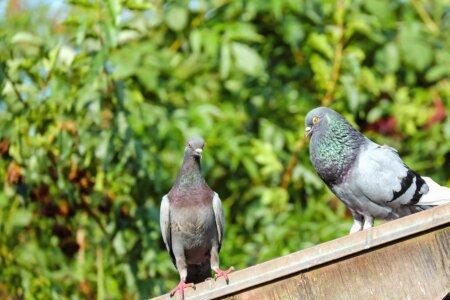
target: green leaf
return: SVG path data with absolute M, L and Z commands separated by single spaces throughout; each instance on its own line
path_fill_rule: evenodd
M 257 29 L 253 25 L 246 23 L 238 22 L 240 23 L 234 23 L 226 27 L 225 33 L 226 37 L 230 40 L 238 41 L 255 42 L 260 42 L 264 39 L 263 38 L 262 36 L 258 34 Z
M 425 76 L 425 77 L 428 82 L 432 82 L 437 81 L 444 78 L 448 76 L 450 76 L 450 67 L 447 65 L 437 65 L 428 70 L 428 71 Z
M 165 20 L 169 28 L 175 31 L 179 31 L 183 30 L 186 26 L 188 21 L 188 11 L 184 7 L 178 6 L 171 6 L 167 11 Z
M 199 53 L 201 49 L 202 39 L 202 35 L 200 31 L 198 30 L 193 30 L 190 35 L 189 40 L 190 38 L 190 44 L 193 52 L 195 53 Z
M 230 45 L 227 43 L 223 43 L 221 47 L 220 66 L 220 75 L 222 79 L 224 79 L 228 77 L 230 71 L 231 63 L 231 56 Z
M 284 32 L 283 37 L 290 45 L 290 46 L 294 48 L 298 48 L 303 40 L 305 36 L 305 33 L 303 29 L 302 24 L 298 22 L 295 18 L 290 18 L 286 20 L 285 19 L 283 28 Z
M 17 209 L 12 216 L 12 223 L 11 221 L 12 226 L 18 227 L 22 227 L 27 226 L 30 222 L 32 217 L 32 213 L 30 211 L 23 209 Z
M 310 61 L 311 67 L 314 73 L 314 78 L 316 82 L 321 88 L 326 89 L 327 86 L 331 79 L 331 66 L 326 62 L 324 58 L 317 54 L 313 54 L 312 56 L 311 54 Z
M 156 6 L 152 3 L 145 0 L 126 0 L 124 4 L 128 9 L 133 10 L 145 10 L 150 9 L 155 7 Z
M 17 32 L 11 39 L 11 43 L 14 44 L 28 44 L 37 46 L 41 45 L 42 42 L 40 38 L 37 36 L 31 33 L 27 32 Z
M 263 61 L 257 52 L 252 48 L 244 44 L 236 42 L 233 42 L 231 45 L 234 61 L 237 68 L 246 74 L 255 76 L 260 74 L 263 71 L 264 67 Z
M 308 39 L 308 43 L 311 47 L 324 55 L 328 58 L 332 58 L 334 53 L 333 49 L 329 43 L 326 36 L 322 34 L 315 33 L 311 33 Z
M 444 115 L 450 104 L 450 43 L 445 1 L 419 1 L 439 30 L 433 33 L 409 1 L 370 0 L 322 1 L 276 0 L 262 1 L 243 1 L 69 0 L 61 7 L 47 1 L 23 1 L 33 3 L 0 18 L 0 126 L 0 252 L 0 294 L 28 299 L 122 299 L 147 299 L 165 293 L 176 285 L 179 278 L 160 235 L 159 210 L 161 199 L 171 188 L 181 165 L 187 136 L 201 134 L 206 141 L 202 163 L 202 173 L 209 185 L 220 194 L 228 223 L 221 256 L 222 264 L 242 268 L 347 234 L 352 222 L 343 204 L 335 198 L 317 174 L 310 161 L 307 146 L 298 149 L 306 114 L 325 98 L 353 124 L 358 123 L 373 140 L 397 148 L 405 161 L 442 184 L 449 184 L 450 119 Z M 297 161 L 290 176 L 286 172 L 294 157 Z M 335 51 L 342 37 L 342 54 Z M 289 177 L 288 188 L 283 188 L 282 181 Z
M 397 45 L 394 43 L 387 43 L 381 50 L 376 53 L 376 68 L 383 72 L 390 73 L 396 72 L 400 66 L 400 57 Z
M 121 1 L 119 0 L 108 0 L 104 1 L 106 2 L 109 15 L 109 16 L 113 22 L 113 25 L 116 26 L 119 24 L 119 20 L 121 11 Z
M 6 195 L 2 192 L 0 192 L 0 208 L 4 208 L 8 203 L 8 199 Z
M 424 29 L 420 23 L 415 22 L 413 23 L 407 23 L 401 27 L 399 35 L 399 40 L 400 48 L 402 51 L 402 57 L 406 64 L 408 64 L 410 67 L 420 71 L 424 70 L 431 62 L 433 58 L 433 53 L 428 42 L 426 37 L 424 33 Z

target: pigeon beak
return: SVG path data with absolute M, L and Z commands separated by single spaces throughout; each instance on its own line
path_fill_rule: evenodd
M 305 128 L 305 135 L 306 137 L 310 137 L 312 132 L 312 128 L 308 126 L 308 127 Z
M 198 148 L 193 151 L 200 157 L 202 156 L 202 152 L 204 151 L 200 148 Z

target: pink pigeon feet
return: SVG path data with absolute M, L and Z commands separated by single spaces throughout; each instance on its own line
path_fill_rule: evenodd
M 170 297 L 172 297 L 178 292 L 180 292 L 181 296 L 181 299 L 184 299 L 184 290 L 187 288 L 192 287 L 195 291 L 195 287 L 194 283 L 186 283 L 182 281 L 180 281 L 177 287 L 173 289 L 170 293 Z
M 216 280 L 221 277 L 223 277 L 228 285 L 229 281 L 228 274 L 234 271 L 234 267 L 230 267 L 228 270 L 224 271 L 220 269 L 215 270 L 215 274 L 216 273 L 214 277 L 215 279 Z

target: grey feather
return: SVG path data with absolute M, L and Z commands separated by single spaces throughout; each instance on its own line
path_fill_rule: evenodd
M 422 205 L 421 198 L 429 192 L 429 187 L 423 178 L 405 164 L 399 156 L 396 150 L 388 146 L 381 146 L 370 140 L 355 129 L 339 114 L 328 108 L 321 107 L 313 110 L 306 117 L 307 134 L 311 137 L 310 150 L 310 156 L 314 166 L 319 175 L 330 188 L 346 205 L 352 212 L 355 222 L 351 232 L 371 227 L 373 223 L 373 218 L 393 219 L 423 210 L 430 206 Z
M 399 193 L 402 189 L 402 181 L 407 177 L 408 172 L 412 172 L 401 159 L 393 148 L 386 146 L 381 146 L 368 140 L 362 148 L 357 159 L 354 170 L 355 176 L 353 182 L 358 188 L 364 192 L 364 195 L 372 201 L 380 205 L 387 205 L 393 208 L 397 208 L 404 205 L 410 205 L 418 186 L 418 177 L 412 176 L 412 181 L 410 185 L 406 187 L 405 192 L 396 197 L 393 195 L 395 192 Z M 425 184 L 420 187 L 419 192 L 422 195 L 428 192 L 428 186 Z
M 213 208 L 217 230 L 218 236 L 219 250 L 219 252 L 221 247 L 224 234 L 224 215 L 221 201 L 217 193 L 214 193 L 213 204 Z
M 218 268 L 218 255 L 223 238 L 224 226 L 224 219 L 222 206 L 219 196 L 209 187 L 201 174 L 200 162 L 204 141 L 200 137 L 187 141 L 184 160 L 174 185 L 166 196 L 162 199 L 160 211 L 160 223 L 162 236 L 167 249 L 180 275 L 180 281 L 198 283 L 211 276 L 211 268 Z
M 160 226 L 163 239 L 165 246 L 171 257 L 173 263 L 175 264 L 175 260 L 172 249 L 171 244 L 171 240 L 170 219 L 170 206 L 169 199 L 167 195 L 165 195 L 162 199 L 160 209 Z

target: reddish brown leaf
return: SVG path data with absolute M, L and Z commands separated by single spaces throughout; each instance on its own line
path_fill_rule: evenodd
M 68 179 L 73 182 L 75 182 L 78 176 L 78 166 L 76 164 L 72 163 L 70 169 L 68 176 Z
M 8 183 L 11 185 L 20 183 L 23 179 L 22 173 L 22 169 L 17 163 L 13 162 L 12 161 L 9 165 L 6 176 L 7 182 Z
M 13 299 L 12 292 L 8 290 L 12 288 L 7 286 L 7 285 L 0 282 L 0 299 L 11 300 Z
M 77 242 L 80 248 L 80 251 L 84 251 L 86 248 L 86 244 L 85 231 L 81 229 L 79 229 L 78 231 L 77 229 L 76 238 Z
M 48 168 L 48 172 L 52 180 L 55 181 L 58 179 L 58 175 L 57 170 L 55 166 L 51 166 Z
M 53 234 L 62 239 L 72 236 L 72 230 L 68 226 L 60 224 L 54 224 L 52 230 Z
M 22 7 L 20 1 L 21 0 L 11 0 L 7 8 L 7 15 L 10 14 L 15 14 L 20 12 Z
M 396 129 L 396 121 L 395 117 L 391 116 L 383 118 L 382 118 L 373 123 L 369 124 L 366 128 L 366 130 L 373 131 L 383 135 L 394 136 L 400 135 L 399 134 Z
M 109 213 L 109 211 L 110 211 L 115 197 L 113 193 L 109 191 L 108 191 L 104 197 L 102 202 L 99 206 L 99 211 L 103 212 L 104 213 Z
M 90 174 L 88 173 L 86 173 L 84 177 L 81 178 L 79 182 L 82 189 L 88 189 L 91 185 L 92 183 L 90 178 Z
M 36 200 L 40 203 L 45 205 L 50 203 L 51 201 L 49 190 L 49 186 L 44 184 L 42 184 L 33 190 L 31 194 L 31 198 L 34 200 Z
M 10 140 L 6 138 L 0 141 L 0 155 L 5 156 L 7 156 L 8 152 L 9 152 Z
M 101 112 L 102 128 L 107 129 L 110 127 L 110 124 L 113 117 L 113 113 L 109 110 L 104 110 Z
M 79 246 L 77 243 L 75 238 L 73 237 L 67 237 L 69 238 L 61 239 L 60 238 L 59 245 L 60 249 L 64 252 L 65 255 L 69 257 L 73 257 L 78 251 L 79 250 Z
M 61 129 L 66 131 L 72 134 L 76 134 L 77 133 L 76 124 L 74 121 L 66 121 L 61 124 Z
M 58 203 L 58 207 L 59 215 L 66 217 L 72 215 L 73 213 L 69 203 L 67 200 L 62 200 Z
M 79 283 L 79 287 L 80 291 L 86 298 L 87 299 L 95 299 L 95 294 L 92 288 L 90 283 L 86 280 L 84 280 Z
M 339 204 L 340 200 L 336 197 L 332 197 L 329 201 L 328 204 L 331 209 L 335 212 L 336 212 L 339 206 Z
M 82 195 L 81 200 L 82 200 L 81 203 L 81 207 L 86 208 L 84 207 L 89 207 L 89 206 L 91 203 L 90 197 L 86 195 Z
M 437 96 L 434 101 L 434 112 L 428 119 L 425 125 L 425 128 L 429 128 L 434 124 L 443 122 L 446 119 L 447 113 L 446 109 L 440 97 L 438 96 Z
M 95 182 L 91 179 L 91 175 L 89 171 L 79 169 L 77 165 L 76 164 L 72 164 L 68 175 L 68 179 L 72 182 L 75 183 L 80 191 L 81 192 L 85 194 L 90 192 Z
M 94 184 L 94 183 L 89 172 L 85 171 L 81 174 L 82 176 L 79 180 L 78 185 L 80 192 L 86 194 L 90 193 L 91 190 Z
M 55 217 L 58 213 L 58 207 L 55 203 L 51 202 L 43 206 L 40 213 L 44 216 L 51 218 Z
M 120 209 L 119 216 L 124 219 L 126 219 L 130 218 L 130 214 L 129 207 L 127 205 L 123 205 Z

